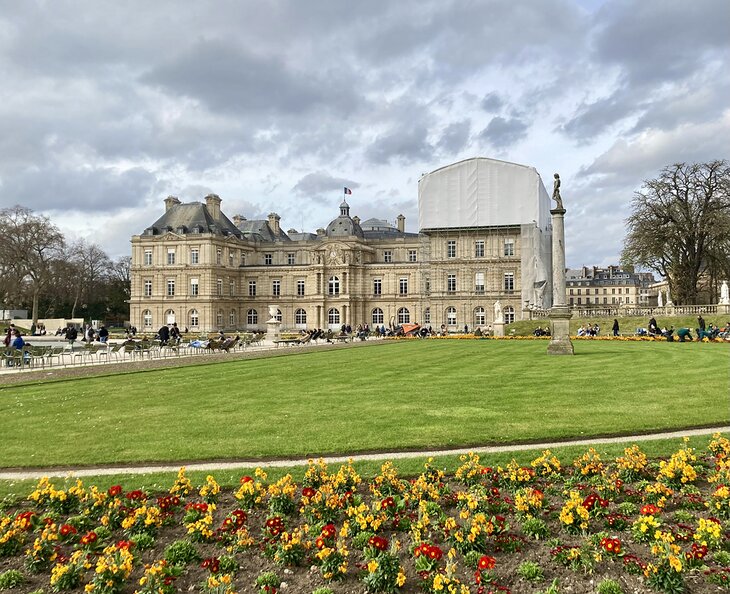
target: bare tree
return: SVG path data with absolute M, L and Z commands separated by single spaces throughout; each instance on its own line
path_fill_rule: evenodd
M 27 285 L 31 297 L 33 323 L 37 324 L 39 298 L 48 287 L 54 276 L 54 262 L 62 255 L 64 244 L 63 236 L 47 217 L 33 214 L 32 210 L 19 206 L 0 210 L 0 235 L 3 239 L 0 250 L 0 260 L 4 271 L 7 266 L 11 274 L 11 282 L 18 286 Z
M 624 242 L 622 262 L 652 269 L 668 279 L 672 296 L 678 304 L 696 303 L 700 284 L 717 285 L 717 279 L 712 277 L 730 268 L 730 253 L 726 250 L 730 239 L 730 167 L 726 161 L 718 160 L 707 163 L 695 164 L 681 163 L 666 167 L 658 178 L 644 181 L 642 189 L 636 192 L 632 204 L 633 212 L 627 220 L 628 232 Z
M 83 240 L 79 240 L 72 245 L 68 252 L 68 260 L 75 270 L 74 283 L 74 297 L 71 312 L 71 318 L 75 318 L 77 306 L 85 300 L 89 301 L 95 290 L 105 283 L 111 264 L 107 254 L 97 245 L 88 243 Z

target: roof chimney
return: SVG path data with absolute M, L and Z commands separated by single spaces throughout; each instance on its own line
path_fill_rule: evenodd
M 164 200 L 166 211 L 167 211 L 175 205 L 180 204 L 180 200 L 177 197 L 173 196 L 169 196 Z
M 268 215 L 268 220 L 269 226 L 274 234 L 278 235 L 280 231 L 280 224 L 279 226 L 280 216 L 273 212 Z
M 397 218 L 397 228 L 399 232 L 404 233 L 405 227 L 405 219 L 404 215 L 400 214 L 399 214 Z
M 210 194 L 205 197 L 207 208 L 210 214 L 215 220 L 219 220 L 221 212 L 220 208 L 221 200 L 219 196 L 215 194 Z
M 355 216 L 351 218 L 355 224 L 355 225 L 359 225 L 360 223 L 360 218 L 357 216 Z

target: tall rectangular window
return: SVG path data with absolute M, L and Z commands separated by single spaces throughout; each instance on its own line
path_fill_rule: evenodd
M 191 248 L 190 253 L 190 263 L 191 265 L 195 265 L 199 264 L 199 249 L 197 248 Z
M 305 294 L 305 280 L 301 279 L 300 279 L 298 280 L 297 281 L 297 296 L 304 296 Z
M 190 283 L 190 295 L 196 297 L 194 296 L 199 296 L 199 280 L 196 278 L 191 278 Z
M 152 280 L 145 280 L 144 283 L 144 296 L 148 297 L 152 295 Z
M 456 256 L 456 240 L 448 240 L 447 243 L 447 258 L 455 258 Z
M 167 264 L 170 265 L 174 265 L 175 263 L 175 249 L 173 248 L 168 248 L 167 255 Z
M 223 296 L 223 280 L 219 278 L 216 283 L 217 289 L 217 295 L 219 296 Z
M 480 257 L 484 257 L 485 251 L 485 241 L 483 240 L 476 240 L 475 243 L 475 257 L 479 258 Z
M 271 253 L 268 253 L 264 255 L 264 264 L 268 266 L 273 264 L 273 257 Z
M 373 279 L 373 295 L 381 295 L 382 293 L 382 279 L 376 278 L 378 279 Z
M 233 280 L 229 280 L 229 294 L 231 297 L 235 296 L 235 281 Z
M 229 249 L 229 266 L 233 266 L 234 264 L 234 253 L 233 249 Z
M 295 263 L 295 254 L 293 253 L 288 253 L 287 256 L 287 264 L 290 265 L 294 265 Z
M 217 265 L 221 265 L 222 263 L 222 250 L 221 248 L 217 248 L 216 253 L 216 263 Z
M 249 280 L 248 285 L 248 295 L 252 297 L 257 295 L 256 294 L 256 281 L 254 280 Z
M 144 265 L 147 266 L 151 266 L 152 264 L 153 253 L 151 249 L 144 251 Z
M 485 289 L 485 285 L 484 274 L 483 272 L 476 272 L 475 275 L 475 292 L 479 294 L 484 293 Z
M 240 253 L 240 265 L 243 266 L 246 264 L 246 254 L 244 250 L 241 250 Z
M 515 255 L 515 248 L 514 239 L 505 239 L 504 244 L 504 256 L 509 257 Z
M 514 292 L 514 273 L 504 273 L 504 289 L 505 293 L 510 293 Z
M 411 262 L 416 262 L 417 260 L 417 251 L 414 249 L 410 249 L 412 250 L 408 250 L 408 261 Z
M 167 282 L 167 296 L 171 296 L 170 297 L 175 295 L 175 280 L 173 279 L 168 279 Z
M 403 277 L 399 279 L 399 294 L 402 295 L 407 295 L 408 293 L 408 279 L 407 277 Z
M 272 283 L 272 295 L 277 297 L 281 295 L 281 281 L 279 280 L 273 280 Z
M 392 251 L 390 250 L 385 250 L 384 253 L 384 262 L 387 263 L 391 263 L 392 261 Z
M 456 274 L 448 274 L 447 277 L 447 291 L 452 293 L 456 291 Z

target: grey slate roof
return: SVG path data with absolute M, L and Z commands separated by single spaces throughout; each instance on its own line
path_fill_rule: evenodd
M 206 204 L 199 202 L 175 204 L 170 208 L 151 226 L 145 229 L 144 235 L 158 235 L 171 231 L 179 234 L 202 233 L 212 233 L 218 235 L 234 235 L 240 238 L 241 232 L 222 212 L 218 220 L 214 219 L 209 212 Z
M 268 220 L 243 220 L 239 225 L 238 229 L 246 236 L 257 238 L 263 241 L 286 241 L 284 242 L 291 241 L 288 235 L 280 228 L 278 234 L 275 233 L 268 224 Z

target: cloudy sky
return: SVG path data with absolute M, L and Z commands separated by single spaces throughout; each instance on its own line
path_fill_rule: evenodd
M 161 216 L 167 194 L 191 202 L 211 192 L 221 195 L 223 212 L 257 218 L 278 211 L 284 228 L 315 230 L 337 215 L 344 185 L 353 189 L 351 214 L 394 220 L 402 211 L 409 231 L 417 231 L 417 180 L 421 174 L 467 157 L 484 156 L 535 166 L 548 186 L 555 171 L 563 178 L 568 266 L 617 263 L 632 193 L 669 163 L 730 157 L 730 2 L 723 0 L 267 0 L 168 1 L 0 0 L 0 208 L 20 204 L 47 215 L 70 237 L 96 242 L 112 257 L 129 254 L 129 239 Z

